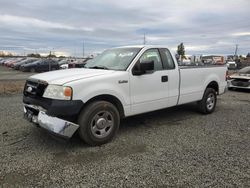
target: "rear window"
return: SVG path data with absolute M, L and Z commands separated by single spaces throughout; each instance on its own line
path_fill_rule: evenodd
M 168 49 L 163 48 L 159 50 L 161 51 L 160 52 L 162 57 L 164 68 L 165 69 L 175 69 L 175 66 L 174 61 L 171 54 Z

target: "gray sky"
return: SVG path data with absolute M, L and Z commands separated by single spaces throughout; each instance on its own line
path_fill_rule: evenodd
M 86 54 L 100 52 L 106 48 L 125 45 L 143 44 L 143 34 L 146 33 L 147 44 L 154 44 L 165 45 L 175 51 L 178 44 L 183 42 L 186 48 L 186 54 L 233 54 L 235 49 L 235 45 L 239 43 L 239 54 L 247 54 L 250 50 L 250 0 L 145 0 L 141 1 L 133 0 L 120 1 L 114 0 L 62 0 L 58 1 L 48 0 L 0 0 L 0 52 L 2 50 L 15 52 L 20 54 L 37 52 L 42 53 L 47 53 L 51 50 L 57 52 L 57 54 L 76 55 L 80 56 L 82 52 L 83 41 L 84 41 Z

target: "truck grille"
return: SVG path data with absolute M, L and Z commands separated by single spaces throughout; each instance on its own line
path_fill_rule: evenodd
M 45 90 L 48 84 L 45 82 L 37 80 L 27 80 L 24 88 L 24 95 L 27 96 L 32 96 L 36 97 L 34 96 L 42 97 Z

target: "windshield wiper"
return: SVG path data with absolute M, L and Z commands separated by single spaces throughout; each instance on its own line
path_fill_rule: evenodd
M 99 69 L 103 69 L 108 70 L 110 69 L 105 66 L 94 66 L 92 67 L 88 67 L 86 68 Z

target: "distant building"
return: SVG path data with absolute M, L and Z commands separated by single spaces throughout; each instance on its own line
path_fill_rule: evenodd
M 201 56 L 203 57 L 201 58 L 203 63 L 206 64 L 225 64 L 225 58 L 224 56 L 216 55 L 209 55 L 205 56 Z

